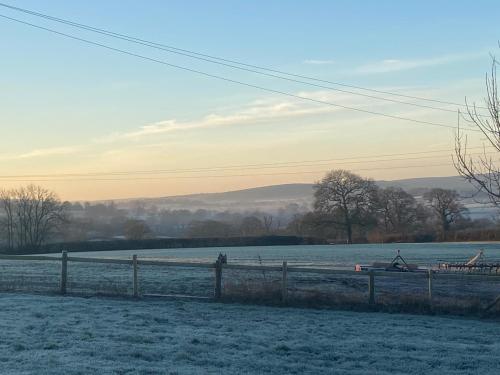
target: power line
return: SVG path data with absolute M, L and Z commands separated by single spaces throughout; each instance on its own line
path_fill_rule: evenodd
M 210 167 L 203 168 L 171 169 L 140 170 L 126 171 L 98 172 L 76 173 L 35 174 L 11 175 L 0 176 L 0 180 L 15 178 L 47 178 L 68 177 L 127 176 L 153 174 L 191 173 L 198 173 L 224 171 L 265 169 L 287 168 L 300 168 L 324 166 L 330 166 L 333 162 L 335 166 L 349 164 L 373 163 L 429 159 L 437 159 L 451 156 L 449 155 L 435 155 L 431 156 L 427 156 L 400 158 L 384 159 L 357 160 L 349 161 L 345 158 L 329 159 L 323 159 L 307 161 L 286 162 L 278 163 L 251 164 L 241 165 Z M 483 155 L 483 153 L 473 153 L 472 155 Z M 404 155 L 406 154 L 391 154 L 394 155 Z M 433 153 L 433 151 L 428 151 L 427 153 Z M 495 152 L 486 154 L 497 154 Z M 406 155 L 410 155 L 413 153 L 407 153 Z M 327 164 L 324 162 L 330 162 Z
M 439 150 L 432 150 L 402 153 L 383 154 L 324 159 L 304 160 L 290 161 L 267 163 L 240 164 L 227 165 L 208 167 L 173 169 L 140 170 L 126 171 L 97 172 L 75 173 L 37 174 L 9 175 L 0 176 L 0 179 L 11 178 L 44 177 L 67 177 L 90 176 L 125 175 L 129 175 L 147 173 L 171 173 L 202 172 L 222 170 L 247 169 L 268 168 L 293 168 L 323 165 L 315 163 L 332 162 L 339 164 L 353 164 L 362 163 L 385 162 L 409 160 L 414 160 L 434 158 L 441 158 L 450 156 L 449 154 L 428 156 L 401 158 L 393 158 L 399 156 L 405 156 L 425 154 L 433 154 L 447 152 L 453 152 L 453 149 L 443 149 Z M 485 147 L 480 146 L 478 147 L 468 147 L 468 150 L 484 149 L 484 153 L 473 153 L 469 155 L 477 155 L 494 154 L 497 152 L 487 152 Z M 380 159 L 390 157 L 393 159 Z M 493 147 L 487 147 L 493 149 Z
M 213 56 L 200 54 L 196 52 L 186 50 L 141 39 L 123 34 L 116 33 L 108 30 L 98 28 L 33 11 L 0 3 L 0 6 L 10 9 L 78 28 L 122 40 L 172 53 L 207 62 L 224 66 L 265 76 L 285 80 L 291 82 L 303 84 L 315 87 L 369 98 L 379 100 L 406 105 L 436 110 L 446 112 L 456 113 L 456 109 L 451 109 L 436 107 L 429 105 L 415 103 L 394 99 L 340 89 L 288 77 L 294 76 L 317 81 L 316 79 L 266 68 L 259 67 L 251 65 L 219 58 Z M 287 75 L 287 77 L 270 73 L 266 73 L 266 71 Z M 477 114 L 481 117 L 490 117 L 486 115 Z M 460 105 L 458 103 L 455 105 L 467 107 L 465 105 Z
M 3 3 L 0 3 L 0 6 L 16 11 L 83 29 L 116 38 L 185 56 L 209 62 L 268 76 L 332 90 L 349 93 L 355 95 L 359 95 L 375 99 L 389 101 L 402 104 L 451 112 L 456 112 L 453 110 L 406 102 L 403 101 L 337 89 L 330 87 L 315 84 L 272 74 L 262 73 L 265 71 L 316 82 L 326 83 L 338 86 L 351 88 L 381 94 L 449 105 L 467 108 L 466 104 L 442 100 L 402 94 L 388 91 L 373 89 L 355 85 L 325 80 L 303 75 L 292 73 L 270 68 L 219 57 L 173 46 L 154 42 L 139 38 L 79 23 L 37 12 Z M 476 108 L 487 109 L 489 108 L 476 106 Z
M 362 113 L 415 123 L 432 126 L 456 129 L 456 126 L 415 119 L 373 111 L 363 109 L 311 98 L 279 90 L 269 88 L 237 80 L 178 65 L 169 63 L 165 61 L 149 57 L 96 42 L 37 25 L 0 14 L 0 17 L 8 20 L 46 31 L 75 40 L 127 55 L 174 68 L 186 71 L 207 77 L 216 79 L 248 87 L 268 92 L 328 106 L 345 109 Z M 480 130 L 467 127 L 463 129 L 469 131 L 479 132 Z
M 266 176 L 289 175 L 312 174 L 326 173 L 330 170 L 319 170 L 315 171 L 285 172 L 264 173 L 256 174 L 215 175 L 191 176 L 150 177 L 118 178 L 89 178 L 67 179 L 18 179 L 2 180 L 5 182 L 67 182 L 90 181 L 123 181 L 160 180 L 183 179 L 195 179 L 218 178 L 250 177 Z M 373 168 L 369 168 L 355 169 L 354 172 L 363 171 L 386 170 L 400 169 L 417 168 L 442 167 L 443 166 L 453 166 L 449 163 L 444 164 L 411 165 Z

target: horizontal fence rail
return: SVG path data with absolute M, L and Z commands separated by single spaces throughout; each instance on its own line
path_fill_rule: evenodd
M 364 275 L 368 276 L 373 273 L 374 276 L 389 277 L 414 278 L 428 278 L 427 272 L 416 272 L 374 271 L 357 271 L 353 270 L 319 267 L 305 267 L 293 266 L 287 265 L 287 272 L 292 272 L 340 275 L 355 275 L 360 276 Z M 146 265 L 176 267 L 186 267 L 216 269 L 216 262 L 212 263 L 204 262 L 191 262 L 169 261 L 142 259 L 138 258 L 136 262 L 140 265 Z M 484 280 L 491 279 L 495 279 L 500 280 L 500 274 L 492 274 L 459 272 L 433 271 L 436 276 L 440 278 L 455 278 L 480 279 Z M 133 259 L 78 257 L 67 256 L 67 262 L 100 263 L 105 263 L 129 265 L 133 265 Z M 258 271 L 272 271 L 279 272 L 283 270 L 283 266 L 235 264 L 222 264 L 222 269 Z M 61 262 L 62 257 L 37 255 L 6 255 L 0 254 L 0 260 L 39 261 L 46 261 Z
M 4 254 L 0 255 L 0 260 L 19 260 L 23 261 L 27 260 L 36 261 L 61 261 L 61 258 L 53 256 L 31 255 L 2 255 Z
M 282 304 L 286 304 L 289 299 L 289 282 L 290 274 L 318 274 L 335 276 L 337 275 L 366 277 L 368 282 L 368 303 L 372 305 L 376 303 L 375 283 L 377 278 L 418 279 L 427 279 L 426 288 L 426 294 L 429 305 L 432 308 L 435 297 L 433 290 L 437 281 L 442 280 L 460 280 L 465 281 L 472 280 L 487 281 L 500 281 L 500 274 L 484 274 L 461 272 L 453 272 L 431 269 L 420 272 L 396 272 L 375 270 L 363 271 L 318 267 L 291 266 L 285 262 L 281 265 L 264 265 L 228 264 L 218 260 L 212 263 L 206 262 L 193 262 L 150 259 L 146 258 L 140 259 L 137 255 L 133 255 L 131 259 L 115 258 L 101 258 L 74 256 L 69 256 L 67 252 L 63 252 L 61 256 L 27 255 L 0 255 L 0 260 L 28 262 L 32 261 L 55 262 L 60 262 L 61 266 L 60 280 L 60 293 L 66 294 L 68 281 L 68 263 L 82 263 L 111 264 L 131 266 L 132 294 L 136 298 L 140 297 L 139 278 L 139 266 L 177 267 L 214 270 L 214 288 L 213 297 L 217 300 L 223 298 L 222 277 L 224 271 L 240 270 L 245 271 L 276 272 L 281 273 L 280 281 L 281 297 Z

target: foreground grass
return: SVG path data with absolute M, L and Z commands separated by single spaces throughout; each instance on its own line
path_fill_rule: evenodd
M 209 303 L 186 301 L 108 299 L 0 294 L 0 366 L 2 374 L 274 374 L 278 373 L 305 374 L 344 373 L 357 374 L 469 374 L 473 373 L 498 374 L 500 370 L 499 323 L 464 319 L 392 314 L 348 312 Z

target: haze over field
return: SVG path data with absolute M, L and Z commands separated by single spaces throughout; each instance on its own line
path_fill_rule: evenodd
M 310 183 L 273 185 L 218 193 L 205 193 L 148 198 L 138 197 L 121 200 L 113 200 L 117 206 L 129 208 L 140 202 L 148 206 L 154 205 L 159 208 L 178 209 L 208 209 L 238 211 L 250 211 L 254 210 L 271 211 L 282 209 L 291 204 L 295 204 L 305 211 L 312 208 L 314 191 L 314 184 Z M 415 197 L 420 197 L 427 191 L 434 188 L 440 188 L 456 190 L 467 204 L 474 204 L 482 207 L 481 202 L 490 208 L 484 195 L 477 195 L 473 186 L 461 177 L 457 176 L 443 177 L 419 178 L 387 181 L 375 181 L 380 188 L 393 187 L 403 188 Z M 482 210 L 486 216 L 491 214 L 491 210 Z

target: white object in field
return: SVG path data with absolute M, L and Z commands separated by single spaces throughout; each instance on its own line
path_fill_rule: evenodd
M 478 261 L 483 259 L 484 254 L 483 250 L 480 250 L 475 256 L 471 258 L 466 262 L 466 266 L 468 266 L 475 265 Z

